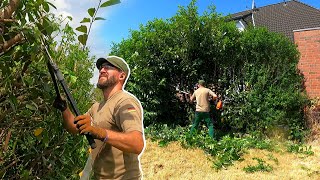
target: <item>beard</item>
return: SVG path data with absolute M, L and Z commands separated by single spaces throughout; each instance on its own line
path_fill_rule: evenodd
M 112 87 L 113 87 L 117 84 L 117 80 L 116 80 L 115 76 L 112 76 L 106 80 L 101 82 L 99 81 L 98 80 L 97 86 L 98 88 L 104 90 L 102 89 L 106 89 Z

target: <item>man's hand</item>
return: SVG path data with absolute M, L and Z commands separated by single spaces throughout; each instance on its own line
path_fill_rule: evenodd
M 82 134 L 91 134 L 96 139 L 103 139 L 104 137 L 105 136 L 101 135 L 100 128 L 94 127 L 91 124 L 91 117 L 88 115 L 79 115 L 81 116 L 77 116 L 74 120 L 74 124 L 76 124 L 76 127 L 79 133 Z
M 91 117 L 88 115 L 79 115 L 81 116 L 77 116 L 74 120 L 74 124 L 76 124 L 76 126 L 80 134 L 91 133 L 92 133 L 93 127 L 91 125 Z
M 53 103 L 53 107 L 57 108 L 58 109 L 62 112 L 66 110 L 67 108 L 67 104 L 66 100 L 63 99 L 59 96 L 58 95 Z

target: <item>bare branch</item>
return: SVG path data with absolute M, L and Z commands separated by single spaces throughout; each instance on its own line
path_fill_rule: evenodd
M 0 22 L 8 23 L 9 22 L 18 22 L 14 19 L 0 19 Z
M 20 0 L 10 0 L 10 3 L 5 8 L 1 9 L 0 15 L 0 19 L 10 19 L 13 13 L 17 8 L 20 2 Z
M 9 40 L 5 42 L 2 44 L 0 44 L 0 54 L 1 54 L 7 51 L 13 46 L 23 41 L 24 39 L 22 34 L 20 33 L 18 34 Z

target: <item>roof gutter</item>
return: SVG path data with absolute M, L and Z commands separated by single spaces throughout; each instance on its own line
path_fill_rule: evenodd
M 320 27 L 315 27 L 317 28 L 309 28 L 303 29 L 293 30 L 293 32 L 298 32 L 305 31 L 316 30 L 320 30 Z
M 246 14 L 233 17 L 229 18 L 232 20 L 237 20 L 242 19 L 246 17 L 251 15 L 253 13 L 251 12 L 250 12 Z

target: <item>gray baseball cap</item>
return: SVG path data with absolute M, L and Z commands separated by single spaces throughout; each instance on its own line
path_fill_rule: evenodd
M 106 62 L 110 62 L 109 63 L 123 71 L 126 75 L 127 76 L 129 76 L 129 70 L 130 72 L 128 64 L 125 61 L 125 60 L 117 56 L 108 56 L 105 58 L 99 58 L 96 63 L 96 67 L 99 69 L 102 64 Z
M 199 84 L 203 86 L 205 85 L 205 81 L 201 79 L 201 80 L 198 81 L 198 85 Z

